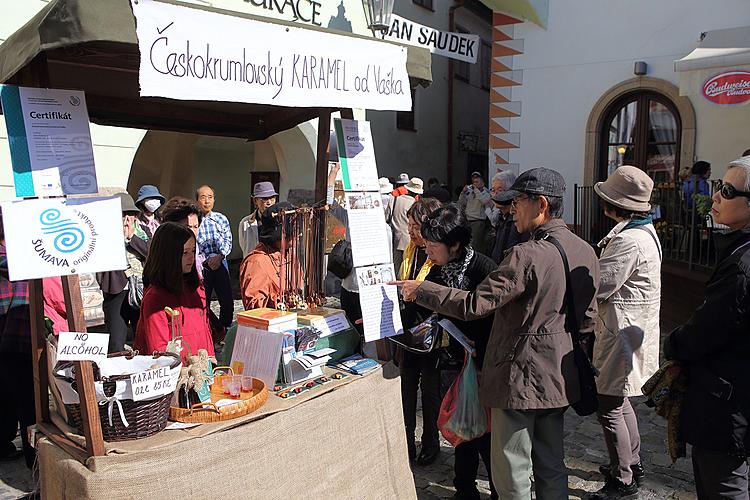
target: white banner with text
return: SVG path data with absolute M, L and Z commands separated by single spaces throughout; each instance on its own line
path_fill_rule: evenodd
M 441 31 L 414 22 L 394 14 L 391 21 L 391 28 L 385 39 L 428 49 L 432 53 L 470 63 L 476 63 L 480 46 L 480 39 L 479 35 Z
M 337 107 L 403 111 L 411 111 L 411 95 L 406 67 L 407 49 L 393 44 L 265 22 L 148 0 L 132 2 L 140 53 L 140 95 L 178 99 L 255 103 L 292 107 Z

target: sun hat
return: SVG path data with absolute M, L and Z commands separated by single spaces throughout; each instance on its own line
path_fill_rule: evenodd
M 648 212 L 651 208 L 650 200 L 654 182 L 645 171 L 633 166 L 626 165 L 618 167 L 605 181 L 596 183 L 593 190 L 604 200 L 621 209 L 640 212 Z
M 267 181 L 263 181 L 255 184 L 253 191 L 253 197 L 258 198 L 264 198 L 277 197 L 278 195 L 272 183 Z
M 388 194 L 392 192 L 394 188 L 387 177 L 381 177 L 379 179 L 380 193 L 383 194 Z
M 396 184 L 399 185 L 406 184 L 410 181 L 409 177 L 407 173 L 400 173 L 396 180 Z
M 162 205 L 166 202 L 166 198 L 161 194 L 156 186 L 152 185 L 144 185 L 139 188 L 137 198 L 135 203 L 138 204 L 150 198 L 156 198 L 160 200 Z
M 563 177 L 559 172 L 543 167 L 539 167 L 521 173 L 511 187 L 507 190 L 496 194 L 493 200 L 501 204 L 512 200 L 523 193 L 551 197 L 556 197 L 560 198 L 564 196 L 565 188 L 565 181 Z
M 119 198 L 121 205 L 121 212 L 125 214 L 126 213 L 139 213 L 140 211 L 136 206 L 131 195 L 125 192 L 119 192 L 114 195 Z
M 420 195 L 424 192 L 422 179 L 413 176 L 405 186 L 407 190 Z

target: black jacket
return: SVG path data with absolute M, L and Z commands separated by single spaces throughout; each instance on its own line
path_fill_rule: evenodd
M 746 457 L 750 448 L 750 434 L 747 429 L 750 412 L 750 231 L 736 231 L 716 236 L 719 263 L 706 286 L 705 301 L 693 314 L 686 324 L 678 328 L 664 341 L 665 358 L 682 362 L 688 373 L 688 388 L 681 412 L 681 435 L 686 442 L 702 448 Z
M 475 361 L 477 369 L 481 369 L 488 341 L 492 327 L 493 315 L 471 321 L 465 321 L 449 318 L 461 332 L 474 341 L 477 354 Z M 471 261 L 468 266 L 465 275 L 468 279 L 467 290 L 474 290 L 497 266 L 490 258 L 481 253 L 475 251 Z M 440 266 L 433 266 L 425 280 L 446 286 L 442 279 Z M 463 347 L 451 336 L 449 350 L 452 355 L 460 359 L 463 355 Z

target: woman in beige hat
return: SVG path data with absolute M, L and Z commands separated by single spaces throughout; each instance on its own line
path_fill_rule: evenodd
M 640 439 L 636 416 L 628 398 L 642 395 L 641 387 L 658 369 L 660 332 L 659 327 L 661 247 L 649 213 L 653 181 L 644 171 L 632 166 L 621 166 L 612 173 L 608 179 L 595 185 L 595 191 L 603 201 L 605 215 L 618 223 L 598 245 L 603 249 L 600 259 L 600 280 L 598 292 L 599 311 L 596 323 L 593 363 L 599 372 L 597 379 L 597 389 L 599 396 L 598 418 L 601 423 L 611 462 L 599 468 L 606 478 L 605 486 L 592 498 L 619 498 L 638 493 L 638 481 L 645 475 L 639 457 Z

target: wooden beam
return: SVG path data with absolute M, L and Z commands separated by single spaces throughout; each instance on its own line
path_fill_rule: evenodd
M 88 451 L 64 435 L 58 427 L 51 423 L 44 423 L 40 424 L 37 424 L 37 429 L 49 439 L 53 443 L 60 447 L 73 458 L 85 465 L 87 460 L 89 457 Z
M 79 401 L 88 456 L 105 456 L 105 450 L 94 384 L 94 377 L 91 361 L 78 361 L 74 362 Z M 71 332 L 86 332 L 86 327 L 78 274 L 62 277 L 62 284 L 65 301 L 68 323 L 68 327 Z
M 330 136 L 330 128 L 331 110 L 327 108 L 321 108 L 319 113 L 317 149 L 315 177 L 315 201 L 325 203 L 327 188 L 328 166 L 328 152 Z M 325 238 L 325 231 L 320 237 Z
M 49 404 L 49 385 L 47 363 L 46 330 L 44 319 L 43 300 L 43 282 L 40 278 L 28 281 L 32 345 L 33 367 L 36 421 L 37 425 L 50 421 Z

